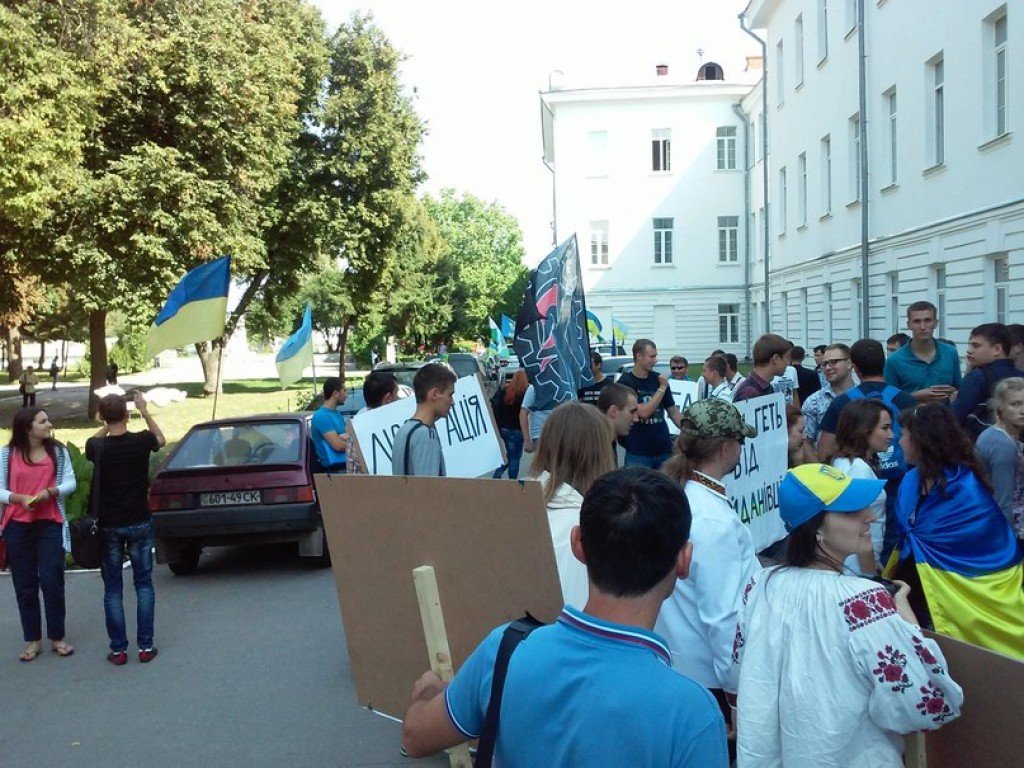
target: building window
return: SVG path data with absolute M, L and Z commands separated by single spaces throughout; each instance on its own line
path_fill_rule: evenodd
M 608 175 L 608 132 L 603 130 L 588 131 L 588 143 L 587 174 L 592 177 L 600 177 Z
M 736 161 L 736 136 L 737 130 L 735 126 L 725 126 L 717 128 L 716 134 L 717 148 L 717 170 L 736 170 L 737 166 Z
M 861 175 L 861 155 L 860 151 L 861 145 L 860 116 L 856 114 L 849 119 L 850 145 L 850 201 L 859 201 L 861 197 L 860 187 Z
M 1004 255 L 993 260 L 996 304 L 995 320 L 999 323 L 1008 324 L 1008 306 L 1010 277 L 1009 272 L 1009 259 Z
M 851 328 L 851 337 L 860 338 L 861 334 L 862 306 L 863 297 L 861 280 L 853 280 L 851 283 L 850 297 L 851 305 L 850 310 Z
M 831 284 L 827 284 L 823 286 L 823 337 L 822 342 L 828 344 L 832 343 L 833 337 L 833 305 L 832 296 L 833 292 Z
M 888 289 L 890 301 L 889 316 L 889 326 L 891 331 L 895 332 L 901 324 L 899 296 L 899 280 L 898 273 L 891 271 L 888 275 Z
M 888 185 L 896 184 L 898 177 L 898 149 L 897 126 L 897 96 L 895 86 L 885 93 L 885 100 L 888 117 L 888 181 Z
M 796 86 L 798 87 L 804 83 L 804 54 L 803 23 L 802 14 L 797 16 L 794 25 L 794 43 L 795 49 L 794 54 L 795 74 Z
M 760 240 L 760 234 L 757 228 L 757 212 L 751 212 L 749 218 L 749 223 L 748 244 L 750 244 L 749 251 L 753 253 L 755 262 L 759 258 Z
M 590 234 L 591 266 L 607 266 L 609 263 L 609 248 L 608 225 L 608 221 L 592 221 L 590 224 Z
M 779 200 L 778 204 L 779 216 L 779 229 L 780 235 L 785 233 L 787 229 L 787 220 L 788 216 L 787 205 L 787 171 L 785 167 L 779 169 Z
M 1008 86 L 1007 81 L 1007 16 L 1004 9 L 1003 15 L 992 22 L 994 37 L 994 101 L 995 133 L 996 137 L 1008 132 L 1007 107 Z
M 718 304 L 719 330 L 719 343 L 726 344 L 735 344 L 739 342 L 739 304 Z
M 800 290 L 801 329 L 803 345 L 810 348 L 809 314 L 808 301 L 808 289 L 804 288 Z
M 787 338 L 790 336 L 790 296 L 788 292 L 782 295 L 783 299 L 782 318 L 782 335 Z
M 825 60 L 828 55 L 828 0 L 818 0 L 818 13 L 817 17 L 818 35 L 818 53 L 819 61 Z
M 672 249 L 672 240 L 673 218 L 669 217 L 653 219 L 654 241 L 654 264 L 672 264 L 673 260 Z
M 944 164 L 944 61 L 941 54 L 930 62 L 929 67 L 931 94 L 928 101 L 927 142 L 932 166 Z
M 669 172 L 671 169 L 671 133 L 670 129 L 656 129 L 652 131 L 652 171 L 657 172 Z
M 719 245 L 719 263 L 738 263 L 738 216 L 717 216 Z
M 847 35 L 853 32 L 857 26 L 857 0 L 845 0 L 846 25 Z
M 935 276 L 935 287 L 936 305 L 938 316 L 938 326 L 936 330 L 936 335 L 940 338 L 945 338 L 946 334 L 946 287 L 947 283 L 946 274 L 946 268 L 943 266 L 936 266 L 934 270 Z
M 806 153 L 801 153 L 798 158 L 798 226 L 805 226 L 807 222 L 807 185 L 808 187 Z
M 832 210 L 832 171 L 831 142 L 830 135 L 827 135 L 821 139 L 821 172 L 822 206 L 824 215 L 830 215 Z
M 785 81 L 784 74 L 784 44 L 782 40 L 777 42 L 776 50 L 776 60 L 775 64 L 777 96 L 776 101 L 777 106 L 781 107 L 784 102 Z

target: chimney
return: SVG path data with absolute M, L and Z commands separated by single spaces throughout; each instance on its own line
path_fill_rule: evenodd
M 668 65 L 664 64 L 657 64 L 656 67 L 656 73 L 658 77 L 667 76 L 669 69 Z
M 759 71 L 763 69 L 763 56 L 746 56 L 746 62 L 745 71 Z

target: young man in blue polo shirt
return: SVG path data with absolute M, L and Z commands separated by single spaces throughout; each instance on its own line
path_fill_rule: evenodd
M 534 630 L 512 654 L 503 693 L 495 754 L 496 764 L 522 766 L 656 766 L 724 768 L 728 765 L 725 725 L 717 703 L 705 688 L 672 670 L 668 646 L 653 630 L 662 602 L 672 593 L 677 578 L 687 577 L 691 558 L 689 505 L 680 486 L 659 473 L 644 467 L 626 467 L 600 477 L 587 493 L 570 540 L 574 555 L 586 564 L 590 586 L 589 599 L 582 612 L 566 606 L 554 624 Z M 475 650 L 446 689 L 431 671 L 416 682 L 403 727 L 403 746 L 414 758 L 430 755 L 480 734 L 490 696 L 491 676 L 504 627 L 499 627 Z
M 884 371 L 885 381 L 911 395 L 920 403 L 937 402 L 949 403 L 961 384 L 961 373 L 959 356 L 954 346 L 935 340 L 934 335 L 938 322 L 936 306 L 926 301 L 911 303 L 907 310 L 907 327 L 912 333 L 911 341 L 893 352 L 886 360 Z
M 311 435 L 318 459 L 324 471 L 328 473 L 342 473 L 346 470 L 347 448 L 347 436 L 344 416 L 337 411 L 338 407 L 346 401 L 347 390 L 338 377 L 329 377 L 324 382 L 323 387 L 324 403 L 315 411 L 311 421 Z

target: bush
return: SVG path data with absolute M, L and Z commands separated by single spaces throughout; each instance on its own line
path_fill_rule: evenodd
M 149 367 L 149 361 L 145 357 L 147 334 L 147 330 L 134 325 L 127 325 L 111 349 L 109 356 L 109 362 L 117 365 L 120 372 L 124 373 L 141 371 Z
M 73 443 L 67 443 L 67 448 L 71 458 L 72 467 L 76 480 L 76 490 L 65 499 L 65 506 L 69 523 L 82 517 L 88 512 L 93 474 L 93 464 L 85 458 L 84 454 Z

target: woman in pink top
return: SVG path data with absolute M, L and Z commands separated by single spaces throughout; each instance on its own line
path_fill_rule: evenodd
M 40 654 L 42 633 L 39 592 L 43 595 L 48 637 L 55 652 L 62 656 L 70 656 L 75 650 L 65 639 L 64 552 L 70 549 L 63 498 L 74 491 L 76 484 L 70 458 L 66 448 L 52 437 L 52 426 L 45 410 L 25 407 L 15 414 L 12 424 L 12 435 L 9 445 L 0 449 L 0 530 L 7 545 L 9 563 L 25 640 L 29 644 L 19 656 L 21 661 L 30 662 Z

